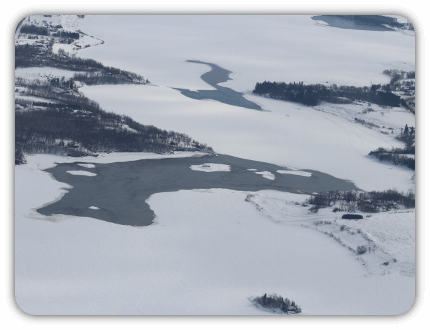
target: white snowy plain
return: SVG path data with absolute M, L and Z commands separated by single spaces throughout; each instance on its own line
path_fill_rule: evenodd
M 15 295 L 18 306 L 26 313 L 56 315 L 220 315 L 262 315 L 267 313 L 256 308 L 247 297 L 275 292 L 296 301 L 307 315 L 388 315 L 404 313 L 413 305 L 415 291 L 415 279 L 395 271 L 384 275 L 371 273 L 353 253 L 328 236 L 307 227 L 312 219 L 299 204 L 308 196 L 270 191 L 259 191 L 256 202 L 245 202 L 248 192 L 214 189 L 154 194 L 147 201 L 156 214 L 155 223 L 146 227 L 122 226 L 90 218 L 57 215 L 45 217 L 34 210 L 61 197 L 67 185 L 56 181 L 47 173 L 39 170 L 39 166 L 55 166 L 54 161 L 61 162 L 61 157 L 38 155 L 28 157 L 28 164 L 16 167 L 15 224 Z M 398 255 L 402 247 L 388 242 L 392 256 L 401 261 L 410 261 L 414 254 Z M 406 213 L 395 222 L 413 228 L 414 220 Z M 392 222 L 387 219 L 384 223 L 389 234 Z M 276 205 L 287 208 L 282 216 Z M 376 230 L 381 232 L 380 227 L 375 223 Z M 286 221 L 276 221 L 281 217 Z
M 153 225 L 144 227 L 121 226 L 94 219 L 57 215 L 45 217 L 34 210 L 58 199 L 72 187 L 56 181 L 42 169 L 55 166 L 55 162 L 76 162 L 74 158 L 39 155 L 28 157 L 28 164 L 15 167 L 15 295 L 19 308 L 30 314 L 46 314 L 155 315 L 222 314 L 229 315 L 268 314 L 254 307 L 247 298 L 266 293 L 277 293 L 296 301 L 307 315 L 396 315 L 406 312 L 414 303 L 415 285 L 414 213 L 379 214 L 360 222 L 347 223 L 350 231 L 340 231 L 333 219 L 340 218 L 326 209 L 310 216 L 300 204 L 308 196 L 268 191 L 260 192 L 246 203 L 248 193 L 218 189 L 153 194 L 147 201 L 157 216 Z M 81 91 L 105 110 L 127 115 L 140 122 L 188 134 L 198 141 L 209 144 L 218 152 L 292 168 L 317 170 L 354 182 L 360 189 L 377 190 L 396 188 L 404 191 L 415 188 L 411 170 L 380 162 L 365 155 L 377 148 L 403 147 L 388 131 L 389 126 L 397 134 L 404 125 L 415 126 L 415 117 L 401 108 L 385 109 L 372 106 L 376 111 L 363 115 L 364 105 L 322 105 L 314 108 L 260 97 L 249 94 L 257 81 L 303 81 L 307 83 L 331 83 L 361 86 L 390 81 L 381 71 L 393 68 L 409 71 L 415 69 L 414 37 L 396 32 L 380 33 L 319 27 L 307 16 L 195 16 L 146 16 L 144 20 L 137 16 L 87 16 L 80 23 L 80 30 L 106 42 L 78 52 L 80 56 L 141 74 L 157 85 L 137 86 L 128 85 L 83 87 Z M 230 106 L 218 102 L 193 100 L 166 86 L 194 89 L 213 89 L 199 78 L 210 69 L 205 65 L 185 63 L 188 58 L 215 63 L 233 72 L 232 79 L 221 85 L 246 93 L 246 98 L 261 105 L 263 112 Z M 78 159 L 92 164 L 150 158 L 200 156 L 194 153 L 167 155 L 123 153 Z M 333 238 L 337 238 L 352 248 L 363 241 L 356 229 L 363 231 L 378 247 L 375 252 L 360 258 Z M 354 122 L 355 117 L 374 123 L 381 129 L 373 129 Z M 329 224 L 316 225 L 314 221 L 333 221 Z M 73 20 L 67 19 L 69 27 L 75 26 Z M 388 268 L 380 264 L 389 261 Z

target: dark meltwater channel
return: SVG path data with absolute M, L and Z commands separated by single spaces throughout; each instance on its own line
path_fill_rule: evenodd
M 208 155 L 200 157 L 153 159 L 105 164 L 95 164 L 96 168 L 85 168 L 73 163 L 62 163 L 45 171 L 52 174 L 56 180 L 69 184 L 73 187 L 58 201 L 36 211 L 46 216 L 60 214 L 95 218 L 122 225 L 144 226 L 152 224 L 155 215 L 145 201 L 153 194 L 157 193 L 183 190 L 221 188 L 243 191 L 275 190 L 296 193 L 307 193 L 337 190 L 358 190 L 354 184 L 317 171 L 305 170 L 313 175 L 309 177 L 287 174 L 278 174 L 276 170 L 285 170 L 286 168 L 267 163 L 248 160 L 225 155 Z M 205 163 L 214 163 L 230 165 L 231 172 L 205 172 L 191 170 L 190 165 L 200 165 Z M 275 180 L 269 180 L 247 169 L 256 169 L 260 171 L 268 171 L 275 175 Z M 90 176 L 72 175 L 66 171 L 84 170 L 98 175 Z M 90 209 L 90 206 L 98 207 L 98 210 Z
M 201 76 L 201 79 L 217 90 L 207 90 L 191 91 L 187 89 L 173 88 L 179 91 L 185 96 L 190 98 L 199 100 L 206 99 L 212 99 L 227 104 L 255 110 L 262 110 L 260 106 L 244 98 L 243 93 L 237 92 L 229 88 L 218 86 L 218 84 L 232 79 L 229 76 L 231 71 L 224 69 L 215 64 L 192 60 L 188 60 L 189 63 L 205 64 L 211 67 L 211 71 L 206 73 Z

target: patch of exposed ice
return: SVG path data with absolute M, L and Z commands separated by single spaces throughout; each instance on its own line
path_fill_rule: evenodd
M 307 172 L 303 171 L 282 170 L 278 170 L 277 173 L 284 174 L 289 174 L 303 176 L 308 177 L 312 176 L 312 173 Z
M 268 171 L 263 171 L 261 172 L 255 172 L 256 174 L 260 174 L 265 178 L 271 180 L 275 180 L 275 175 Z
M 77 165 L 87 168 L 95 168 L 95 165 L 93 164 L 77 164 Z
M 67 173 L 69 173 L 73 175 L 77 175 L 90 176 L 96 176 L 97 174 L 91 172 L 85 171 L 67 171 Z
M 95 206 L 91 206 L 88 208 L 95 210 L 99 210 L 99 208 Z
M 231 171 L 230 166 L 230 165 L 223 164 L 209 163 L 204 163 L 206 164 L 196 165 L 191 165 L 190 168 L 195 171 L 213 172 L 220 171 Z

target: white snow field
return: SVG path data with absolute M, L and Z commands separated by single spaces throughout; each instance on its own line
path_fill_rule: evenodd
M 170 155 L 135 153 L 113 153 L 76 159 L 47 155 L 29 156 L 27 165 L 15 166 L 15 295 L 18 306 L 26 313 L 38 315 L 141 315 L 268 315 L 251 304 L 248 297 L 275 292 L 297 302 L 305 315 L 396 315 L 404 313 L 413 305 L 415 294 L 415 212 L 380 213 L 359 221 L 347 221 L 327 208 L 311 215 L 301 204 L 308 196 L 269 191 L 245 192 L 217 189 L 172 192 L 152 195 L 147 201 L 156 215 L 155 223 L 146 227 L 121 226 L 91 218 L 56 215 L 45 218 L 34 210 L 57 200 L 72 187 L 56 181 L 42 170 L 61 162 L 104 163 L 166 157 L 199 157 L 200 153 L 177 153 Z M 389 77 L 382 74 L 385 69 L 415 70 L 415 38 L 402 33 L 347 30 L 319 26 L 308 16 L 148 16 L 87 16 L 79 22 L 79 29 L 91 36 L 95 46 L 80 50 L 77 56 L 96 59 L 104 64 L 135 72 L 150 80 L 153 85 L 137 86 L 127 85 L 82 87 L 80 91 L 100 104 L 103 109 L 130 116 L 138 122 L 184 133 L 224 154 L 276 164 L 293 170 L 290 174 L 305 174 L 307 169 L 320 171 L 351 181 L 364 190 L 415 189 L 414 171 L 378 161 L 366 155 L 373 149 L 404 146 L 393 137 L 406 125 L 415 127 L 415 117 L 402 108 L 387 109 L 371 105 L 374 112 L 362 113 L 368 104 L 333 105 L 326 103 L 314 108 L 251 95 L 256 82 L 279 81 L 362 86 L 389 82 Z M 199 78 L 210 69 L 207 65 L 185 63 L 188 58 L 213 63 L 233 72 L 229 81 L 220 85 L 245 93 L 247 99 L 260 105 L 266 111 L 255 111 L 208 100 L 201 101 L 188 98 L 170 88 L 213 89 Z M 363 244 L 372 252 L 358 257 L 354 250 Z M 355 117 L 379 126 L 367 126 L 354 122 Z M 71 29 L 75 26 L 70 17 L 66 20 Z
M 254 202 L 245 202 L 248 193 L 219 189 L 202 190 L 155 194 L 147 201 L 157 216 L 153 225 L 142 227 L 122 226 L 94 219 L 59 215 L 44 217 L 35 212 L 35 208 L 60 198 L 66 185 L 58 182 L 38 169 L 38 165 L 47 166 L 50 157 L 40 155 L 29 158 L 29 164 L 16 167 L 15 226 L 15 295 L 18 306 L 28 314 L 59 315 L 91 314 L 138 315 L 218 315 L 268 315 L 251 304 L 247 298 L 266 293 L 277 293 L 295 300 L 302 308 L 304 315 L 361 315 L 402 314 L 413 305 L 415 290 L 415 278 L 396 272 L 384 274 L 371 274 L 354 253 L 343 247 L 331 237 L 302 226 L 300 220 L 306 225 L 309 217 L 302 207 L 293 204 L 302 202 L 306 196 L 269 191 L 258 192 L 258 197 L 284 204 L 293 211 L 286 221 L 274 221 L 278 214 L 266 206 L 260 212 Z M 391 221 L 384 222 L 390 234 Z M 413 221 L 405 221 L 404 226 L 413 226 Z M 407 254 L 402 258 L 394 253 L 401 261 L 410 258 Z M 399 217 L 394 228 L 401 222 Z
M 360 189 L 377 190 L 396 188 L 405 191 L 414 187 L 412 171 L 381 163 L 365 155 L 379 147 L 403 146 L 394 137 L 353 122 L 354 114 L 362 112 L 364 105 L 324 106 L 315 109 L 297 104 L 267 99 L 248 94 L 247 99 L 257 103 L 269 112 L 261 112 L 232 106 L 209 100 L 202 101 L 190 99 L 165 86 L 193 89 L 213 89 L 199 78 L 201 74 L 211 69 L 206 65 L 185 62 L 190 58 L 217 64 L 233 73 L 229 81 L 220 85 L 245 93 L 253 90 L 256 82 L 277 81 L 366 86 L 377 83 L 388 83 L 390 78 L 382 73 L 385 69 L 394 68 L 408 71 L 415 70 L 415 37 L 398 32 L 376 32 L 320 27 L 308 15 L 276 16 L 198 16 L 155 16 L 88 16 L 79 24 L 82 30 L 106 42 L 102 45 L 81 50 L 79 55 L 141 74 L 158 86 L 104 86 L 86 87 L 80 90 L 88 97 L 98 102 L 106 110 L 127 115 L 140 122 L 185 133 L 213 147 L 217 152 L 302 169 L 314 169 L 354 182 Z M 369 121 L 382 119 L 391 123 L 397 134 L 406 124 L 414 126 L 415 117 L 404 109 L 394 108 L 373 113 L 369 117 Z
M 190 168 L 195 171 L 211 172 L 222 171 L 231 171 L 230 166 L 230 165 L 223 164 L 209 163 L 204 163 L 206 164 L 196 165 L 191 165 Z

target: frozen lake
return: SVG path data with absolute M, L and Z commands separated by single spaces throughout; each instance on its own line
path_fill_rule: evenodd
M 350 190 L 357 189 L 353 183 L 316 171 L 306 170 L 312 176 L 276 173 L 287 168 L 271 164 L 243 159 L 226 155 L 210 156 L 169 159 L 151 159 L 129 162 L 106 164 L 98 164 L 93 168 L 85 168 L 86 171 L 97 175 L 90 176 L 86 172 L 82 175 L 71 175 L 82 171 L 82 166 L 77 163 L 63 163 L 46 170 L 54 176 L 56 180 L 74 186 L 58 201 L 36 211 L 44 215 L 61 214 L 95 218 L 123 225 L 142 226 L 150 225 L 154 218 L 154 213 L 146 202 L 151 195 L 163 192 L 171 192 L 183 190 L 220 188 L 245 191 L 273 190 L 296 193 L 307 193 L 336 190 Z M 206 163 L 224 164 L 230 166 L 231 171 L 202 172 L 190 169 L 191 165 L 201 165 Z M 273 180 L 266 177 L 275 177 Z

